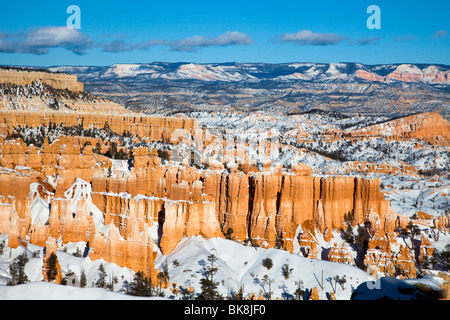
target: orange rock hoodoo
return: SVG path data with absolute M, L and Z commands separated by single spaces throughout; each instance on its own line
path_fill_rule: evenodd
M 102 258 L 138 270 L 151 268 L 154 260 L 154 246 L 158 246 L 164 254 L 170 253 L 184 236 L 201 235 L 208 238 L 227 235 L 236 241 L 243 242 L 249 239 L 256 245 L 271 247 L 280 244 L 286 250 L 293 251 L 298 226 L 314 226 L 327 237 L 334 229 L 345 228 L 344 215 L 353 211 L 357 223 L 363 222 L 371 211 L 383 222 L 392 213 L 388 203 L 379 191 L 380 181 L 355 177 L 333 176 L 326 177 L 313 176 L 307 166 L 295 167 L 292 173 L 272 172 L 255 172 L 245 173 L 233 170 L 201 170 L 186 166 L 161 165 L 154 152 L 147 153 L 135 148 L 135 160 L 143 165 L 108 177 L 103 166 L 104 157 L 89 152 L 85 155 L 73 146 L 68 137 L 60 142 L 45 146 L 38 152 L 17 142 L 18 153 L 11 148 L 4 148 L 3 166 L 18 169 L 17 165 L 25 167 L 33 163 L 36 170 L 30 168 L 22 170 L 20 175 L 9 172 L 0 172 L 1 192 L 4 205 L 0 206 L 0 218 L 2 231 L 8 230 L 10 235 L 10 246 L 18 246 L 17 238 L 27 239 L 31 242 L 43 246 L 49 237 L 61 238 L 63 243 L 81 241 L 89 242 L 90 255 L 93 259 Z M 31 216 L 31 207 L 37 205 L 39 198 L 48 201 L 48 219 L 41 221 Z M 43 173 L 58 174 L 55 187 L 45 183 Z M 36 185 L 36 192 L 30 193 L 30 185 Z M 108 230 L 99 229 L 100 221 Z M 39 173 L 37 164 L 43 167 Z
M 46 139 L 42 148 L 28 147 L 19 139 L 0 141 L 0 166 L 9 169 L 0 171 L 0 230 L 9 234 L 9 246 L 17 247 L 22 238 L 44 247 L 49 236 L 62 239 L 63 243 L 82 241 L 89 243 L 89 256 L 94 259 L 102 258 L 120 265 L 147 272 L 152 269 L 157 247 L 165 254 L 170 253 L 184 236 L 225 237 L 241 242 L 251 241 L 255 245 L 267 247 L 279 246 L 292 252 L 297 244 L 305 255 L 311 258 L 320 258 L 315 233 L 319 231 L 327 242 L 331 239 L 333 230 L 345 228 L 344 216 L 352 211 L 356 223 L 372 221 L 374 250 L 384 250 L 390 254 L 389 245 L 395 238 L 394 230 L 398 224 L 405 226 L 407 221 L 394 213 L 380 191 L 380 180 L 346 176 L 314 176 L 310 167 L 302 164 L 293 167 L 290 173 L 279 170 L 247 171 L 212 166 L 210 170 L 202 170 L 187 166 L 162 165 L 156 151 L 143 148 L 134 148 L 134 167 L 127 170 L 108 173 L 108 168 L 112 169 L 111 160 L 92 151 L 95 139 L 89 145 L 85 145 L 86 140 L 79 137 L 61 137 L 50 145 Z M 136 135 L 149 136 L 152 140 L 172 141 L 175 130 L 185 130 L 191 135 L 198 135 L 198 126 L 194 120 L 138 116 L 134 117 L 105 115 L 53 114 L 19 113 L 21 119 L 35 126 L 41 123 L 64 123 L 68 125 L 103 126 L 107 121 L 112 131 L 121 132 L 131 130 Z M 30 214 L 41 199 L 47 202 L 47 218 L 37 219 Z M 338 260 L 348 263 L 353 259 L 342 248 Z M 370 251 L 365 263 L 369 265 L 381 266 L 380 259 L 371 259 Z M 13 120 L 4 118 L 1 128 L 13 128 Z M 77 188 L 83 189 L 81 198 L 75 196 Z M 332 254 L 330 260 L 337 259 Z M 55 180 L 49 183 L 50 176 Z M 380 266 L 379 271 L 386 271 Z

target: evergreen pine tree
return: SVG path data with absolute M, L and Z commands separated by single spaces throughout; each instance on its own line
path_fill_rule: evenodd
M 80 279 L 80 287 L 82 288 L 86 287 L 87 283 L 87 278 L 85 273 L 83 269 L 81 272 Z
M 29 261 L 28 257 L 26 253 L 23 253 L 23 254 L 15 258 L 13 263 L 9 266 L 9 271 L 11 276 L 11 280 L 6 284 L 9 285 L 16 285 L 23 284 L 29 282 L 27 275 L 26 275 L 24 270 L 25 264 Z
M 304 297 L 306 292 L 305 291 L 303 287 L 303 281 L 301 280 L 297 281 L 296 280 L 295 284 L 297 287 L 294 293 L 294 296 L 295 300 L 302 300 Z
M 106 288 L 106 272 L 104 267 L 103 264 L 100 264 L 99 269 L 99 279 L 96 281 L 95 286 L 99 288 Z
M 204 265 L 203 269 L 203 273 L 204 277 L 200 280 L 201 288 L 201 293 L 198 299 L 205 300 L 215 300 L 222 299 L 222 296 L 218 293 L 217 289 L 218 283 L 214 281 L 214 275 L 218 272 L 218 268 L 213 265 L 218 259 L 214 254 L 208 255 L 208 260 L 210 263 L 210 265 Z
M 238 292 L 235 295 L 235 299 L 238 300 L 244 300 L 245 296 L 244 287 L 244 285 L 241 285 L 239 288 Z
M 411 241 L 412 251 L 414 251 L 414 240 L 415 236 L 421 235 L 420 234 L 421 232 L 419 227 L 418 226 L 414 224 L 410 221 L 406 227 L 409 231 L 409 233 L 411 236 Z
M 273 262 L 271 258 L 267 258 L 263 260 L 263 266 L 267 268 L 269 271 L 272 268 L 273 264 Z
M 353 234 L 353 225 L 355 224 L 354 213 L 349 211 L 344 217 L 345 225 L 346 223 L 346 228 L 343 232 L 343 239 L 350 244 L 353 244 L 355 240 L 355 238 Z
M 126 286 L 125 290 L 127 294 L 135 296 L 152 296 L 152 289 L 151 285 L 150 280 L 142 271 L 139 271 L 135 273 L 135 274 L 132 282 L 126 284 Z
M 57 266 L 57 255 L 53 252 L 52 252 L 46 262 L 47 272 L 46 270 L 47 281 L 49 281 L 50 282 L 55 280 L 58 273 Z

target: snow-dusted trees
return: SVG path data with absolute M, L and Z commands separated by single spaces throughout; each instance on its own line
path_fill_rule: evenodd
M 125 293 L 130 295 L 137 296 L 153 296 L 153 289 L 152 287 L 150 278 L 146 277 L 144 273 L 141 271 L 137 272 L 136 272 L 133 278 L 133 281 L 129 282 L 124 282 L 124 287 Z
M 27 275 L 25 273 L 24 269 L 25 265 L 29 260 L 29 259 L 26 253 L 23 253 L 23 254 L 15 258 L 13 263 L 9 266 L 9 271 L 11 276 L 11 280 L 6 284 L 9 285 L 18 285 L 23 284 L 29 282 Z
M 201 288 L 201 292 L 198 299 L 205 300 L 217 300 L 222 299 L 222 297 L 217 290 L 218 282 L 214 282 L 214 275 L 217 273 L 218 269 L 215 265 L 215 263 L 218 259 L 213 253 L 207 257 L 209 264 L 203 263 L 202 275 L 205 277 L 200 280 Z

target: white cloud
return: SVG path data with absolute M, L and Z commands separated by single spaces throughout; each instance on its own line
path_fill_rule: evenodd
M 398 36 L 394 38 L 394 41 L 397 42 L 404 42 L 408 41 L 417 39 L 416 38 L 415 35 L 409 35 L 405 36 Z
M 288 42 L 293 43 L 299 45 L 316 45 L 320 46 L 331 45 L 336 44 L 346 39 L 345 36 L 338 35 L 334 33 L 315 33 L 309 30 L 302 30 L 295 33 L 285 33 L 281 38 L 281 42 Z
M 27 53 L 39 55 L 42 54 L 47 54 L 51 48 L 61 47 L 80 55 L 85 53 L 92 45 L 93 41 L 86 35 L 75 29 L 70 29 L 66 27 L 44 27 L 16 34 L 7 34 L 3 36 L 4 41 L 0 43 L 0 52 L 11 53 Z
M 448 35 L 448 31 L 444 30 L 440 29 L 442 30 L 438 30 L 434 35 L 433 33 L 433 38 L 443 38 L 447 36 Z
M 162 45 L 166 43 L 166 41 L 164 40 L 156 39 L 152 39 L 152 40 L 141 42 L 138 43 L 131 46 L 133 50 L 142 50 L 147 51 L 149 47 L 155 46 L 158 45 Z
M 142 50 L 147 51 L 150 47 L 158 45 L 165 45 L 169 47 L 171 51 L 193 52 L 202 47 L 238 45 L 248 45 L 253 43 L 251 37 L 243 33 L 235 31 L 231 32 L 227 32 L 214 38 L 210 38 L 202 36 L 195 36 L 180 40 L 170 41 L 155 39 L 131 44 L 111 34 L 106 35 L 105 37 L 115 37 L 115 40 L 103 42 L 95 42 L 87 35 L 80 32 L 76 29 L 72 29 L 65 27 L 59 27 L 49 26 L 30 30 L 25 32 L 14 33 L 0 32 L 0 53 L 26 53 L 38 55 L 48 54 L 51 48 L 64 48 L 78 55 L 86 54 L 88 49 L 95 48 L 101 48 L 103 52 L 117 53 L 138 50 Z
M 376 36 L 378 37 L 373 37 L 360 39 L 354 40 L 349 40 L 349 44 L 352 45 L 368 45 L 373 43 L 377 43 L 379 41 L 380 37 Z
M 122 40 L 115 40 L 108 42 L 100 42 L 95 44 L 95 47 L 102 48 L 103 53 L 104 52 L 116 53 L 123 52 L 127 52 L 137 50 L 142 50 L 147 51 L 150 47 L 158 45 L 162 45 L 167 42 L 163 40 L 153 39 L 154 40 L 140 42 L 135 44 L 129 44 Z
M 195 36 L 180 40 L 168 42 L 171 51 L 175 51 L 190 52 L 195 51 L 199 48 L 204 47 L 219 46 L 242 45 L 248 45 L 254 43 L 251 37 L 243 33 L 235 31 L 231 32 L 229 31 L 219 36 L 214 38 L 210 38 L 202 36 Z

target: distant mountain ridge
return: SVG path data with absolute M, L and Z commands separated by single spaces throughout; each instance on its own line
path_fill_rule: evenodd
M 104 80 L 120 79 L 124 81 L 133 78 L 139 81 L 164 80 L 188 80 L 234 82 L 246 81 L 255 82 L 266 80 L 281 81 L 296 81 L 300 80 L 319 82 L 347 82 L 351 81 L 360 82 L 418 82 L 430 84 L 450 84 L 450 66 L 439 64 L 393 64 L 367 65 L 359 63 L 282 63 L 278 64 L 258 63 L 205 63 L 207 64 L 154 62 L 152 63 L 130 64 L 116 64 L 109 66 L 92 66 L 80 67 L 62 66 L 48 68 L 54 72 L 64 72 L 76 74 L 81 81 Z
M 133 111 L 164 115 L 185 114 L 198 111 L 215 112 L 279 112 L 283 114 L 296 114 L 315 109 L 352 115 L 359 114 L 392 118 L 425 112 L 437 112 L 450 120 L 450 65 L 434 64 L 391 64 L 367 65 L 360 63 L 282 63 L 278 64 L 260 63 L 212 63 L 200 64 L 185 62 L 174 63 L 162 62 L 137 64 L 115 64 L 111 66 L 57 66 L 49 68 L 48 71 L 75 74 L 85 85 L 86 90 L 120 104 Z

